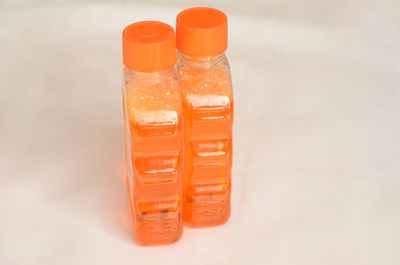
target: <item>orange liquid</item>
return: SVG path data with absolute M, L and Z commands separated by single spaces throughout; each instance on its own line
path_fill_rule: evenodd
M 200 68 L 192 67 L 181 62 L 184 67 L 179 67 L 180 84 L 183 96 L 184 124 L 184 137 L 185 149 L 183 218 L 186 225 L 196 227 L 216 225 L 224 223 L 228 220 L 230 213 L 231 178 L 232 156 L 232 135 L 233 113 L 233 100 L 231 80 L 229 68 L 226 62 L 221 62 L 210 68 Z
M 125 102 L 127 154 L 129 166 L 129 186 L 131 206 L 133 213 L 134 238 L 140 243 L 146 245 L 163 244 L 173 242 L 180 238 L 182 231 L 182 220 L 181 181 L 183 152 L 182 140 L 183 134 L 180 95 L 175 72 L 165 78 L 142 73 L 131 75 L 125 70 L 124 74 L 126 82 L 124 94 Z

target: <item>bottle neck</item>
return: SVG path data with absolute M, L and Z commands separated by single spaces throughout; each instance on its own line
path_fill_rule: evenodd
M 216 56 L 202 57 L 196 57 L 185 55 L 181 53 L 178 50 L 177 54 L 178 60 L 182 62 L 183 64 L 187 64 L 193 67 L 202 68 L 210 68 L 221 62 L 225 59 L 225 53 Z
M 168 78 L 172 75 L 176 73 L 176 69 L 175 66 L 169 69 L 160 71 L 152 72 L 139 72 L 131 69 L 125 66 L 125 74 L 130 78 L 139 81 L 143 81 L 153 83 L 158 83 Z

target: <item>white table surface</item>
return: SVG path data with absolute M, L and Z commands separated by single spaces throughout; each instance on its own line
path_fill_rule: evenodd
M 132 1 L 118 2 L 75 1 L 5 1 L 0 7 L 0 265 L 31 264 L 294 264 L 316 265 L 361 264 L 400 265 L 400 3 L 396 1 L 310 1 L 257 0 L 247 3 L 225 0 L 214 5 L 223 9 L 229 16 L 229 57 L 234 81 L 235 113 L 232 213 L 230 221 L 224 226 L 201 229 L 185 229 L 182 239 L 175 244 L 158 247 L 140 247 L 133 242 L 129 226 L 128 202 L 124 181 L 124 149 L 121 98 L 121 31 L 126 24 L 143 19 L 161 20 L 173 24 L 179 10 L 193 5 L 179 1 L 174 4 L 139 4 Z

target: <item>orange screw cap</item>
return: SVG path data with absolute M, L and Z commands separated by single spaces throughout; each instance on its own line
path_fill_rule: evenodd
M 178 14 L 176 21 L 176 30 L 177 50 L 184 54 L 195 57 L 204 57 L 215 56 L 223 53 L 227 48 L 227 17 L 223 12 L 216 9 L 204 7 L 197 7 L 193 8 L 187 9 Z
M 122 39 L 123 47 L 123 62 L 125 66 L 133 70 L 141 72 L 154 72 L 168 69 L 174 66 L 176 62 L 176 53 L 175 36 L 173 28 L 165 23 L 154 21 L 144 21 L 140 22 L 134 23 L 124 28 Z

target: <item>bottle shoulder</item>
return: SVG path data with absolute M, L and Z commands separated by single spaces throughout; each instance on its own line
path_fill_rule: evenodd
M 133 122 L 139 122 L 140 124 L 153 123 L 170 123 L 168 122 L 178 123 L 182 112 L 180 91 L 176 68 L 170 69 L 168 71 L 153 73 L 145 73 L 133 71 L 125 67 L 123 71 L 123 77 L 124 81 L 123 86 L 125 102 L 130 121 Z
M 197 98 L 202 97 L 202 101 L 216 101 L 213 99 L 223 96 L 229 101 L 233 101 L 232 85 L 230 69 L 228 61 L 224 53 L 216 58 L 209 58 L 201 63 L 192 60 L 188 61 L 188 59 L 182 56 L 178 56 L 178 73 L 181 89 L 185 100 L 189 100 L 191 98 Z

